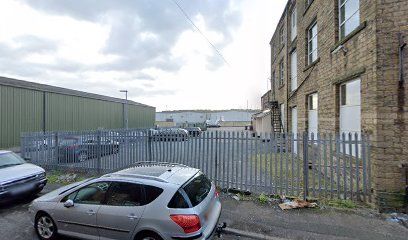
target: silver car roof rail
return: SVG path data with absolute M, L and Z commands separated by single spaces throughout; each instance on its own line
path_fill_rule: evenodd
M 129 168 L 138 167 L 142 167 L 139 165 L 148 166 L 174 166 L 190 168 L 189 166 L 182 164 L 178 163 L 166 162 L 159 162 L 145 161 L 143 162 L 139 162 L 135 163 L 136 165 Z
M 118 172 L 120 173 L 113 173 L 102 176 L 105 177 L 119 177 L 134 178 L 150 180 L 158 181 L 159 182 L 167 183 L 169 182 L 159 177 L 152 176 L 139 174 L 127 173 L 122 173 Z
M 124 171 L 134 168 L 150 166 L 159 166 L 178 167 L 191 168 L 187 166 L 186 165 L 177 163 L 161 162 L 151 162 L 145 161 L 147 162 L 138 162 L 134 164 L 136 165 L 131 167 L 123 169 L 117 172 L 104 175 L 104 177 L 111 177 L 115 176 L 119 177 L 138 178 L 146 179 L 149 180 L 153 180 L 165 183 L 169 183 L 168 182 L 162 178 L 154 176 L 141 174 L 133 173 L 127 173 Z

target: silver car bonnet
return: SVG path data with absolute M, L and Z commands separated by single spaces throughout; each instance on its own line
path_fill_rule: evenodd
M 38 174 L 43 173 L 46 171 L 42 168 L 33 164 L 28 163 L 24 163 L 24 164 L 12 166 L 4 168 L 0 168 L 0 184 L 4 184 L 10 182 L 16 181 L 20 179 Z

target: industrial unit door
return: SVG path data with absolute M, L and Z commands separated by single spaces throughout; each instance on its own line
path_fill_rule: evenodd
M 298 128 L 297 121 L 298 123 L 297 112 L 297 107 L 293 107 L 291 110 L 291 116 L 292 122 L 291 127 L 292 127 L 291 131 L 294 135 L 294 139 L 298 139 L 297 138 L 297 132 Z M 295 140 L 293 143 L 293 149 L 294 153 L 297 153 L 297 141 Z
M 360 79 L 355 79 L 357 80 L 350 81 L 340 86 L 340 134 L 346 134 L 345 138 L 347 141 L 349 137 L 348 134 L 351 133 L 352 135 L 352 140 L 354 140 L 354 134 L 357 133 L 359 139 L 361 132 L 361 106 Z M 350 154 L 350 150 L 348 144 L 346 144 L 345 148 L 345 154 Z M 355 149 L 354 144 L 352 148 L 351 147 L 353 157 L 355 154 Z M 342 151 L 344 149 L 339 149 Z

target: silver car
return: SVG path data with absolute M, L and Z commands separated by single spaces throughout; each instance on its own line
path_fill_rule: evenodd
M 44 187 L 46 185 L 47 181 L 44 169 L 35 165 L 25 162 L 21 157 L 14 153 L 10 151 L 4 151 L 0 150 L 0 203 L 10 201 L 17 197 L 27 195 L 34 195 L 41 191 Z
M 29 208 L 35 229 L 40 239 L 58 239 L 57 234 L 66 235 L 86 239 L 150 240 L 171 239 L 210 239 L 216 230 L 221 210 L 221 206 L 215 186 L 200 170 L 182 165 L 163 163 L 144 163 L 121 171 L 69 185 L 47 194 L 35 200 Z

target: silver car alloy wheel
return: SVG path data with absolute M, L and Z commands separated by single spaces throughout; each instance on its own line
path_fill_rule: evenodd
M 54 225 L 50 217 L 46 216 L 43 216 L 39 218 L 37 222 L 37 226 L 38 232 L 41 237 L 45 239 L 47 239 L 51 238 L 55 230 Z

